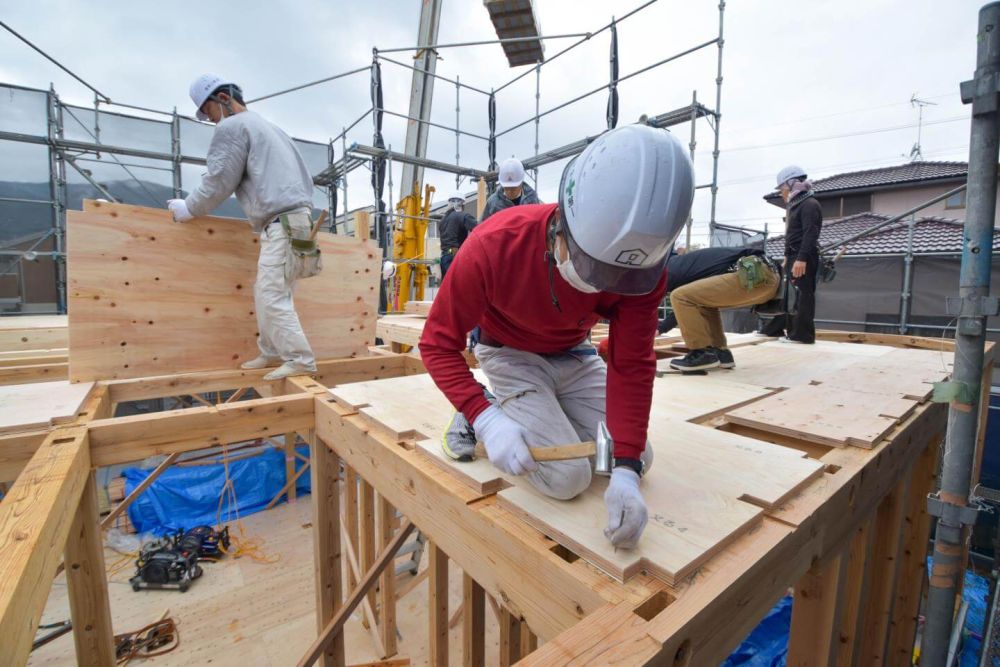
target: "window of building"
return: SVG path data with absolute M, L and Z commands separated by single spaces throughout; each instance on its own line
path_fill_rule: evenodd
M 966 208 L 966 191 L 964 190 L 945 199 L 945 209 L 962 209 Z

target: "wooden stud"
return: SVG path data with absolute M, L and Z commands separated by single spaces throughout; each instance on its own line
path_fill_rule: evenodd
M 395 586 L 396 576 L 394 566 L 383 571 L 379 587 L 379 630 L 386 653 L 386 658 L 397 654 L 396 599 Z M 384 553 L 393 542 L 396 522 L 396 510 L 380 493 L 377 497 L 378 529 L 378 544 L 380 552 Z
M 370 214 L 366 211 L 357 211 L 355 214 L 355 237 L 361 240 L 368 240 L 370 237 Z
M 477 207 L 476 218 L 481 221 L 485 209 L 487 197 L 487 188 L 485 179 L 480 178 L 477 183 Z
M 427 542 L 426 546 L 429 554 L 428 570 L 429 574 L 429 599 L 428 603 L 429 613 L 429 664 L 433 667 L 448 667 L 448 556 L 432 542 Z
M 463 574 L 463 636 L 463 667 L 482 667 L 485 662 L 485 593 L 482 587 L 471 577 L 467 574 Z
M 115 652 L 102 540 L 98 523 L 99 515 L 95 474 L 90 472 L 71 526 L 65 550 L 66 579 L 78 665 L 101 667 L 115 664 Z
M 289 432 L 284 435 L 285 464 L 286 474 L 286 480 L 291 480 L 297 477 L 295 473 L 295 448 L 297 436 L 295 432 Z M 288 485 L 287 494 L 288 503 L 295 502 L 297 495 L 295 483 Z
M 792 619 L 788 645 L 787 664 L 792 667 L 823 667 L 832 664 L 840 644 L 839 621 L 849 557 L 846 552 L 814 565 L 796 584 L 792 612 Z
M 344 464 L 344 501 L 345 529 L 350 539 L 351 548 L 355 559 L 359 559 L 358 548 L 358 475 L 351 467 Z M 357 579 L 352 576 L 349 583 L 349 589 L 357 584 Z
M 509 667 L 521 659 L 521 621 L 509 611 L 505 606 L 500 609 L 500 650 L 499 663 L 501 667 Z
M 53 429 L 0 503 L 0 602 L 0 644 L 6 659 L 15 664 L 25 664 L 49 593 L 49 584 L 55 575 L 90 472 L 90 460 L 86 429 L 82 427 Z
M 353 543 L 343 523 L 341 524 L 342 552 L 348 557 L 343 560 L 347 566 L 348 578 L 353 581 L 360 581 L 363 574 L 358 563 Z M 363 596 L 361 604 L 363 612 L 363 625 L 370 633 L 378 655 L 385 657 L 386 653 L 378 631 L 375 613 L 367 598 Z M 353 590 L 353 586 L 348 589 Z
M 113 526 L 118 516 L 127 509 L 134 500 L 140 495 L 168 468 L 178 459 L 180 453 L 172 453 L 162 462 L 116 506 L 111 511 L 100 523 L 100 528 L 106 530 Z
M 862 614 L 862 605 L 866 596 L 871 569 L 868 565 L 871 557 L 874 534 L 873 520 L 869 520 L 858 528 L 853 537 L 849 548 L 845 590 L 838 625 L 840 629 L 840 645 L 836 653 L 835 665 L 844 666 L 855 664 L 854 657 L 859 640 L 859 618 Z
M 871 558 L 872 576 L 867 603 L 863 607 L 862 622 L 858 633 L 862 641 L 858 658 L 862 663 L 880 665 L 887 662 L 886 650 L 899 570 L 905 506 L 912 478 L 911 471 L 907 471 L 890 494 L 885 497 L 877 510 L 874 543 Z
M 520 649 L 521 653 L 520 657 L 523 658 L 527 656 L 538 648 L 537 638 L 531 631 L 527 623 L 522 621 L 520 629 Z
M 899 579 L 897 585 L 889 645 L 888 662 L 904 664 L 912 658 L 922 593 L 926 580 L 926 560 L 931 518 L 927 511 L 927 495 L 935 490 L 938 457 L 942 440 L 938 439 L 926 449 L 916 464 L 911 484 L 904 523 L 905 527 L 901 551 Z
M 367 572 L 375 561 L 375 503 L 373 487 L 364 480 L 360 478 L 359 503 L 360 520 L 359 527 L 360 534 L 356 544 L 358 551 L 361 570 Z M 374 588 L 368 595 L 369 603 L 376 612 L 376 616 L 379 616 Z
M 313 431 L 308 431 L 306 439 L 310 447 L 313 518 L 314 560 L 317 602 L 317 627 L 321 634 L 330 622 L 341 614 L 342 608 L 339 496 L 339 458 L 326 444 L 318 439 Z M 322 654 L 322 667 L 342 667 L 345 663 L 345 650 L 343 634 L 338 633 L 318 651 L 313 661 Z

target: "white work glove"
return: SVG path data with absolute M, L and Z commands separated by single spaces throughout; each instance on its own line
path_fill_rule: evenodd
M 603 532 L 616 548 L 630 549 L 635 547 L 647 523 L 647 509 L 639 488 L 639 476 L 634 470 L 624 467 L 616 467 L 612 472 L 610 482 L 604 496 L 608 514 L 608 525 Z
M 519 475 L 536 470 L 538 466 L 531 455 L 527 443 L 527 434 L 523 427 L 505 414 L 498 407 L 491 405 L 478 416 L 473 423 L 474 431 L 485 446 L 489 460 L 499 469 L 508 474 Z
M 184 199 L 171 199 L 167 201 L 167 205 L 173 216 L 175 222 L 183 223 L 190 220 L 194 217 L 189 211 Z

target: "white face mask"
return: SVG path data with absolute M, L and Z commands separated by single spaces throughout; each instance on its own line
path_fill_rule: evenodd
M 564 280 L 577 290 L 584 293 L 591 294 L 600 292 L 600 289 L 594 287 L 582 279 L 577 272 L 571 261 L 568 257 L 565 261 L 557 262 L 557 269 Z

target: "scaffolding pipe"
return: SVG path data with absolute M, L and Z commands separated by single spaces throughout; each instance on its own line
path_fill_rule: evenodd
M 908 224 L 907 241 L 907 248 L 904 258 L 904 269 L 903 284 L 901 296 L 899 333 L 903 335 L 907 333 L 909 315 L 911 309 L 914 259 L 913 246 L 916 223 L 916 217 L 913 213 Z
M 371 66 L 367 65 L 355 69 L 307 83 L 252 99 L 246 101 L 246 105 L 300 90 L 327 82 L 335 80 L 359 73 L 369 71 Z
M 972 105 L 967 205 L 958 299 L 948 299 L 948 314 L 957 317 L 953 380 L 949 383 L 955 391 L 950 403 L 940 491 L 928 497 L 928 513 L 936 518 L 936 538 L 930 575 L 921 661 L 933 666 L 945 664 L 954 617 L 955 603 L 959 582 L 964 570 L 964 547 L 969 527 L 975 523 L 978 511 L 976 504 L 970 502 L 970 490 L 975 462 L 983 370 L 987 316 L 1000 312 L 996 298 L 989 298 L 992 249 L 997 188 L 997 163 L 1000 144 L 1000 2 L 991 2 L 980 9 L 977 36 L 977 65 L 973 80 L 961 84 L 962 101 Z
M 716 91 L 713 131 L 714 131 L 713 162 L 711 188 L 711 205 L 709 226 L 710 240 L 716 220 L 716 211 L 718 187 L 718 172 L 720 149 L 721 99 L 723 78 L 722 73 L 724 37 L 723 29 L 724 23 L 725 0 L 721 0 L 718 6 L 719 12 L 719 28 L 717 40 L 717 64 Z
M 555 39 L 584 37 L 588 38 L 592 35 L 589 33 L 572 33 L 568 34 L 526 37 L 518 37 L 479 41 L 421 45 L 410 47 L 401 47 L 386 49 L 378 49 L 379 53 L 387 53 L 411 51 L 437 50 L 445 48 L 462 47 L 483 45 L 515 43 Z
M 469 132 L 430 121 L 389 110 L 384 108 L 378 109 L 385 114 L 421 124 L 439 128 L 451 132 L 457 132 L 463 135 L 482 140 L 488 142 L 488 137 Z
M 431 71 L 411 65 L 386 57 L 380 52 L 376 55 L 380 59 L 410 70 L 421 73 L 446 82 L 458 85 L 462 87 L 479 93 L 485 96 L 489 96 L 489 92 L 471 85 L 463 83 L 459 83 L 457 75 L 454 80 Z
M 539 114 L 540 110 L 540 66 L 536 64 L 535 69 L 536 75 L 535 108 L 535 121 L 534 152 L 534 158 L 536 165 L 533 170 L 533 178 L 536 191 L 538 187 L 538 172 L 537 163 L 539 151 L 540 118 Z
M 8 25 L 4 22 L 0 20 L 0 25 L 13 35 L 51 62 L 87 88 L 91 90 L 93 93 L 108 102 L 111 102 L 109 98 L 59 62 Z
M 692 92 L 691 119 L 691 131 L 689 147 L 691 161 L 693 166 L 695 157 L 696 139 L 696 123 L 698 116 L 697 90 Z M 685 247 L 690 250 L 693 224 L 693 216 L 690 211 L 686 225 L 686 240 Z

